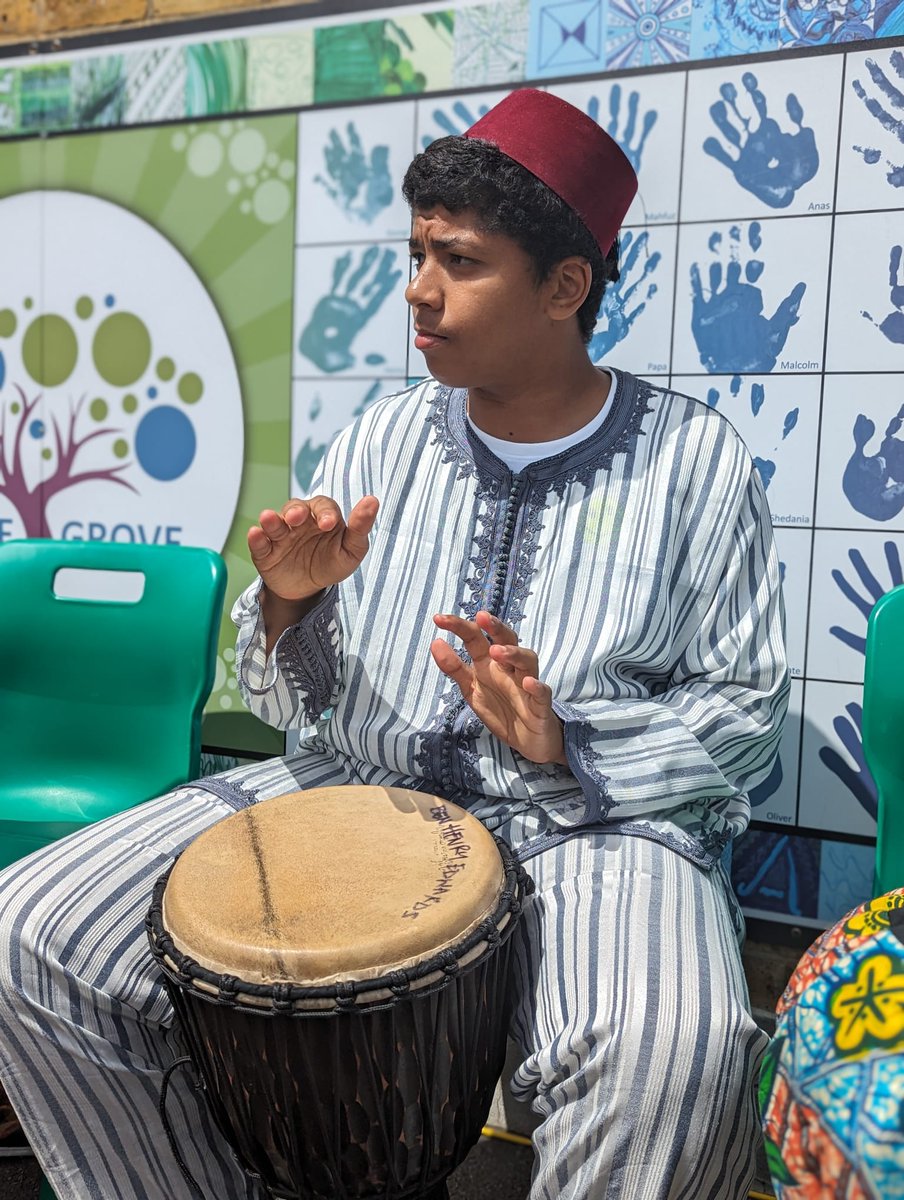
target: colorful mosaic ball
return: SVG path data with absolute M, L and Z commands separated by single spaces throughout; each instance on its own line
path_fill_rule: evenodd
M 779 1200 L 891 1200 L 904 1196 L 904 887 L 861 905 L 820 937 L 802 957 L 778 1005 L 776 1033 L 765 1058 L 760 1084 L 760 1102 L 770 1170 Z

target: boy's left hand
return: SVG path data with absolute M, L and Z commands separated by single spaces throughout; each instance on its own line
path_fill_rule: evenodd
M 458 685 L 466 702 L 491 733 L 532 762 L 567 764 L 562 723 L 552 708 L 552 690 L 536 676 L 539 668 L 536 652 L 519 645 L 515 632 L 488 612 L 479 611 L 473 622 L 447 613 L 434 616 L 435 625 L 461 639 L 472 662 L 465 664 L 447 642 L 437 638 L 431 645 L 431 654 L 438 668 Z

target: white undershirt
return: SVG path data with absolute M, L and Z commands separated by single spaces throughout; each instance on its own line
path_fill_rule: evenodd
M 533 463 L 557 455 L 588 438 L 600 428 L 616 395 L 617 382 L 613 373 L 607 370 L 611 380 L 610 389 L 606 400 L 599 412 L 584 426 L 569 435 L 555 440 L 540 442 L 517 442 L 495 437 L 476 426 L 469 415 L 467 419 L 471 428 L 484 444 L 516 474 Z

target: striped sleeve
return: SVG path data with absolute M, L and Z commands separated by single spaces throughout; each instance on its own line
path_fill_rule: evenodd
M 690 640 L 683 647 L 666 689 L 651 699 L 600 700 L 555 706 L 564 722 L 567 758 L 591 808 L 603 818 L 628 820 L 688 805 L 706 805 L 740 796 L 767 776 L 776 755 L 790 688 L 785 652 L 780 577 L 767 502 L 756 470 L 751 468 L 726 542 L 721 579 Z
M 259 598 L 262 582 L 259 578 L 236 600 L 231 616 L 238 629 L 236 648 L 236 671 L 240 694 L 252 713 L 267 724 L 279 729 L 288 729 L 314 724 L 324 712 L 336 702 L 340 686 L 343 635 L 338 609 L 338 587 L 328 588 L 318 602 L 299 622 L 282 632 L 268 659 L 266 651 L 266 634 Z M 345 453 L 341 434 L 320 463 L 313 477 L 308 495 L 331 494 L 337 472 L 337 457 Z
M 236 650 L 236 669 L 240 693 L 250 711 L 266 723 L 279 729 L 295 728 L 315 723 L 325 710 L 336 702 L 339 685 L 342 635 L 337 613 L 337 588 L 329 588 L 314 608 L 298 623 L 282 632 L 268 660 L 266 653 L 265 632 L 259 598 L 261 581 L 257 580 L 239 597 L 232 611 L 232 619 L 238 627 Z

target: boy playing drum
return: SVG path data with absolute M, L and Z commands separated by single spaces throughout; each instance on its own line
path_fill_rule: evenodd
M 412 210 L 412 278 L 406 294 L 431 378 L 373 406 L 329 448 L 308 499 L 263 512 L 247 541 L 261 579 L 236 602 L 238 679 L 249 706 L 271 725 L 302 730 L 298 753 L 201 781 L 92 828 L 4 876 L 0 954 L 3 1081 L 60 1199 L 165 1200 L 189 1195 L 163 1137 L 156 1106 L 162 1070 L 182 1049 L 142 929 L 154 880 L 195 836 L 215 821 L 261 799 L 315 786 L 373 784 L 422 790 L 459 803 L 513 846 L 537 884 L 517 931 L 517 1002 L 511 1030 L 522 1056 L 512 1084 L 540 1115 L 531 1198 L 738 1200 L 752 1178 L 756 1123 L 753 1084 L 766 1039 L 750 1017 L 739 949 L 742 925 L 722 857 L 750 819 L 747 791 L 771 770 L 788 695 L 778 574 L 767 503 L 749 454 L 725 419 L 704 404 L 590 362 L 586 349 L 606 283 L 617 276 L 616 234 L 637 187 L 632 169 L 614 142 L 585 115 L 551 95 L 526 89 L 507 98 L 461 137 L 442 138 L 413 160 L 402 187 Z M 173 1118 L 183 1158 L 212 1198 L 256 1197 L 188 1082 L 174 1083 Z

